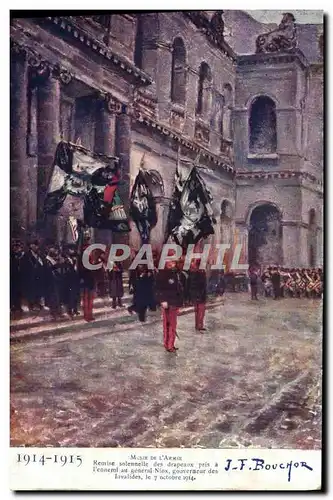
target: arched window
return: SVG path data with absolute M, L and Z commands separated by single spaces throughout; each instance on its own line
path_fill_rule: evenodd
M 249 122 L 250 134 L 250 153 L 272 153 L 276 152 L 277 144 L 276 121 L 276 107 L 274 101 L 270 98 L 266 96 L 260 96 L 255 99 L 252 104 L 251 109 Z
M 228 83 L 223 86 L 224 107 L 223 112 L 223 119 L 222 130 L 223 138 L 227 140 L 232 140 L 232 127 L 231 118 L 233 98 L 233 93 L 231 85 Z
M 204 119 L 209 119 L 212 101 L 212 91 L 211 93 L 212 85 L 212 77 L 210 68 L 207 63 L 203 62 L 200 67 L 199 74 L 198 98 L 197 105 L 197 114 L 201 116 Z
M 137 18 L 136 36 L 135 41 L 134 62 L 137 67 L 141 69 L 142 69 L 143 55 L 143 22 L 142 15 L 138 13 Z
M 172 62 L 172 69 L 171 92 L 171 101 L 179 104 L 184 105 L 186 98 L 186 52 L 184 44 L 181 38 L 176 38 L 173 43 Z

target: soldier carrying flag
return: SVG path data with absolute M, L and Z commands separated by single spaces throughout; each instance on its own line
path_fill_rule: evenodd
M 139 232 L 141 239 L 141 243 L 144 244 L 148 243 L 150 239 L 150 230 L 156 225 L 157 221 L 156 205 L 151 191 L 146 181 L 144 171 L 141 167 L 136 177 L 130 198 L 130 215 L 135 223 Z

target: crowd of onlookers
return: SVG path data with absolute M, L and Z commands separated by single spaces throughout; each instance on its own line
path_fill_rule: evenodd
M 25 246 L 21 241 L 15 240 L 11 245 L 10 266 L 10 302 L 11 312 L 17 316 L 23 312 L 22 306 L 26 305 L 30 311 L 41 311 L 47 307 L 53 319 L 63 318 L 65 311 L 70 318 L 80 314 L 81 297 L 83 304 L 83 311 L 85 319 L 89 321 L 93 319 L 92 312 L 92 301 L 96 290 L 99 296 L 110 296 L 112 300 L 112 308 L 122 307 L 122 297 L 124 293 L 122 281 L 122 269 L 120 264 L 109 271 L 102 270 L 90 271 L 83 266 L 75 245 L 57 245 L 51 242 L 47 242 L 42 245 L 36 240 L 31 241 Z M 92 263 L 104 262 L 103 255 L 99 254 Z M 86 241 L 87 246 L 90 241 Z

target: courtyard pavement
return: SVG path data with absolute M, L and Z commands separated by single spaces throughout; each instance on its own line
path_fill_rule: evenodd
M 99 322 L 69 328 L 54 336 L 35 336 L 11 345 L 11 446 L 116 447 L 201 447 L 205 448 L 256 447 L 317 449 L 321 447 L 321 380 L 322 336 L 321 301 L 309 299 L 284 299 L 277 301 L 262 298 L 257 302 L 251 301 L 246 293 L 228 293 L 223 301 L 214 302 L 206 314 L 207 333 L 201 334 L 194 331 L 194 315 L 191 311 L 178 318 L 177 354 L 167 353 L 163 348 L 160 313 L 151 313 L 146 324 L 142 325 L 134 318 L 121 315 L 115 319 L 105 318 Z

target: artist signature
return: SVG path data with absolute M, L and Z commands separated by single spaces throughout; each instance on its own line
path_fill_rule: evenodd
M 288 473 L 288 482 L 292 481 L 291 480 L 291 470 L 299 468 L 305 468 L 313 472 L 313 468 L 304 461 L 300 461 L 278 462 L 273 463 L 265 462 L 265 460 L 260 458 L 254 458 L 248 459 L 244 458 L 242 459 L 227 459 L 226 462 L 225 471 L 240 470 L 238 471 L 247 470 L 257 471 L 260 470 L 270 470 L 285 469 Z

